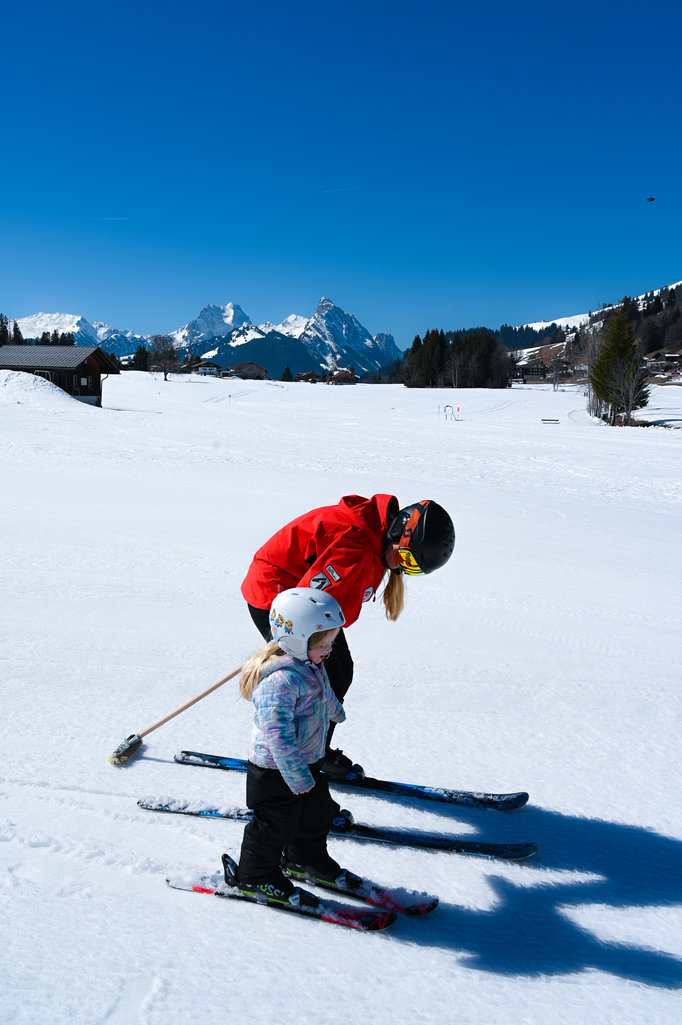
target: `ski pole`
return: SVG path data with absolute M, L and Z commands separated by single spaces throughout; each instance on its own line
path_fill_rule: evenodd
M 216 690 L 241 672 L 242 665 L 198 695 L 141 732 L 130 735 L 121 743 L 109 757 L 110 764 L 118 765 L 125 763 L 142 745 L 143 738 Z

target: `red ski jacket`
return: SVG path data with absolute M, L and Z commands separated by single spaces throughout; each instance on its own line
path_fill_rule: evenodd
M 383 557 L 384 540 L 389 525 L 400 509 L 396 496 L 379 494 L 367 499 L 356 495 L 346 496 L 336 505 L 318 508 L 302 515 L 279 530 L 256 552 L 241 588 L 242 595 L 252 607 L 268 610 L 273 599 L 280 591 L 297 586 L 311 587 L 329 591 L 341 605 L 348 627 L 358 619 L 363 603 L 372 600 L 387 570 Z

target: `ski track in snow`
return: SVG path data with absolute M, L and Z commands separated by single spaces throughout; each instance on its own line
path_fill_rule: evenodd
M 586 416 L 580 393 L 527 388 L 506 392 L 408 391 L 396 386 L 347 388 L 160 378 L 131 372 L 105 381 L 105 409 L 83 407 L 43 381 L 0 371 L 0 458 L 5 486 L 0 521 L 7 543 L 2 551 L 4 743 L 0 758 L 1 1025 L 180 1025 L 199 1018 L 232 1025 L 335 1025 L 348 1020 L 393 1025 L 457 1021 L 457 1025 L 677 1024 L 682 983 L 682 931 L 679 924 L 682 823 L 676 778 L 682 710 L 680 701 L 679 582 L 675 545 L 682 503 L 679 430 L 612 430 Z M 169 871 L 213 871 L 223 850 L 239 852 L 243 824 L 150 813 L 135 800 L 152 793 L 205 804 L 244 805 L 244 776 L 175 764 L 172 755 L 182 748 L 245 755 L 251 714 L 231 683 L 151 735 L 130 764 L 114 769 L 106 758 L 122 738 L 144 728 L 237 666 L 259 644 L 238 589 L 252 553 L 279 525 L 311 506 L 377 490 L 396 493 L 404 502 L 431 495 L 452 511 L 457 533 L 456 553 L 445 571 L 407 584 L 408 602 L 400 624 L 386 624 L 379 604 L 369 604 L 349 634 L 357 670 L 339 743 L 376 776 L 466 789 L 531 791 L 531 804 L 506 815 L 345 792 L 341 799 L 359 821 L 492 840 L 538 840 L 539 854 L 519 866 L 331 839 L 331 853 L 378 882 L 439 893 L 441 906 L 424 920 L 402 919 L 385 934 L 364 935 L 267 910 L 167 890 Z M 682 410 L 682 389 L 654 388 L 650 412 L 675 425 Z M 461 407 L 458 422 L 444 419 L 445 403 Z

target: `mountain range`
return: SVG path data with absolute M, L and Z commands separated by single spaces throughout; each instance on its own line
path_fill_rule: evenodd
M 325 371 L 334 366 L 355 370 L 358 375 L 375 371 L 402 356 L 391 334 L 380 333 L 373 337 L 354 316 L 322 297 L 313 316 L 291 315 L 278 325 L 267 323 L 255 325 L 237 303 L 205 306 L 195 318 L 169 334 L 179 352 L 210 360 L 225 368 L 240 362 L 252 361 L 265 368 L 270 378 L 280 378 L 287 365 L 294 375 L 300 372 Z M 152 337 L 118 329 L 98 321 L 89 321 L 80 315 L 39 313 L 16 321 L 25 340 L 39 338 L 45 332 L 73 333 L 77 344 L 97 345 L 119 357 L 131 356 L 141 344 L 148 349 Z

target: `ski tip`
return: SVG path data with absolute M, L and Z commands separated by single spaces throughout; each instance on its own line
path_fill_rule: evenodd
M 374 918 L 366 927 L 368 931 L 379 931 L 389 927 L 397 921 L 398 917 L 397 913 L 393 911 L 387 911 L 377 916 L 374 912 Z M 366 913 L 366 917 L 373 913 Z
M 364 931 L 381 931 L 389 927 L 397 921 L 398 917 L 396 912 L 387 910 L 379 911 L 369 911 L 344 909 L 338 912 L 330 907 L 330 911 L 323 911 L 319 918 L 323 920 Z
M 439 904 L 439 897 L 433 897 L 421 903 L 405 907 L 404 914 L 411 916 L 423 916 L 432 912 Z

